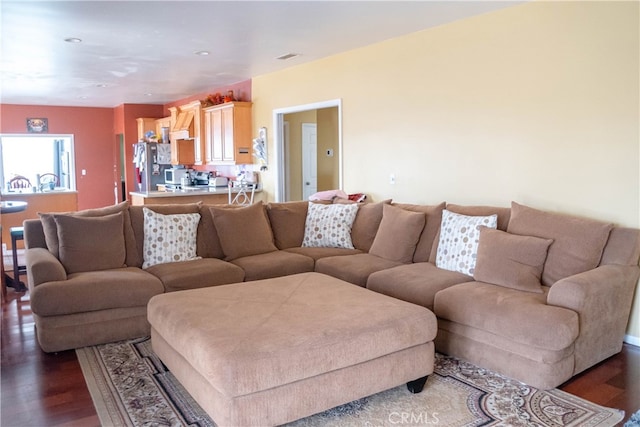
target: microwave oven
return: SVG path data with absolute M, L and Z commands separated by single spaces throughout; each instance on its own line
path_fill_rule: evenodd
M 189 170 L 184 168 L 172 168 L 170 169 L 165 169 L 164 174 L 165 184 L 172 184 L 176 185 L 181 184 L 181 179 L 189 175 Z

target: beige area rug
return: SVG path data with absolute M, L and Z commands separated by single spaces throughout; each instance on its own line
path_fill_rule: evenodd
M 596 405 L 559 390 L 541 391 L 454 358 L 437 355 L 435 371 L 429 378 L 424 390 L 418 394 L 411 394 L 404 385 L 297 421 L 287 425 L 296 427 L 319 426 L 448 426 L 614 426 L 623 419 L 625 412 Z M 76 350 L 84 375 L 100 419 L 103 426 L 215 426 L 215 424 L 183 388 L 153 352 L 148 337 L 134 340 L 84 348 Z

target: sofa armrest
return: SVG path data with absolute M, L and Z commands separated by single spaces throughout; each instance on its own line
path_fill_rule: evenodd
M 634 290 L 640 276 L 640 270 L 639 266 L 619 265 L 610 264 L 598 267 L 592 270 L 571 276 L 561 280 L 552 285 L 547 298 L 548 304 L 567 308 L 576 311 L 579 317 L 580 334 L 575 343 L 575 362 L 574 375 L 610 356 L 619 352 L 621 348 L 630 313 Z
M 58 259 L 51 253 L 47 249 L 35 247 L 25 251 L 27 272 L 29 288 L 32 289 L 42 283 L 54 281 L 67 280 L 67 275 L 64 267 Z

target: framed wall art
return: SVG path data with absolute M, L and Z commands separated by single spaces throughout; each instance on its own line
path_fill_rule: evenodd
M 48 130 L 48 118 L 27 118 L 26 122 L 27 128 L 27 132 L 32 133 L 46 133 Z

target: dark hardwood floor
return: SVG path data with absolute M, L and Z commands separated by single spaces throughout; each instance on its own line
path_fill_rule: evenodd
M 43 353 L 37 344 L 28 294 L 17 293 L 8 288 L 8 297 L 2 304 L 0 387 L 1 403 L 0 427 L 50 426 L 100 426 L 74 350 L 50 354 Z M 625 344 L 622 352 L 581 374 L 559 388 L 563 390 L 601 405 L 622 409 L 626 412 L 625 421 L 634 412 L 640 409 L 640 348 Z

